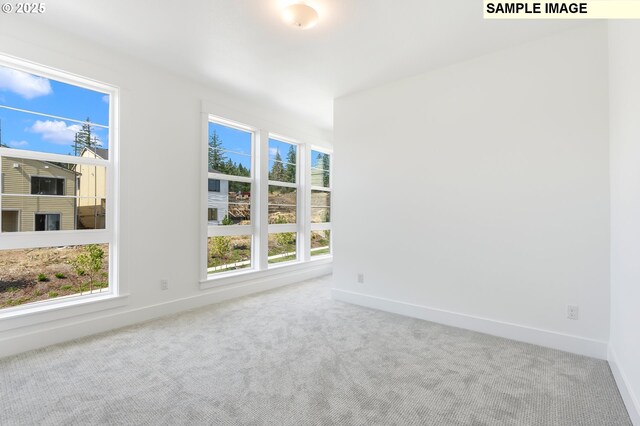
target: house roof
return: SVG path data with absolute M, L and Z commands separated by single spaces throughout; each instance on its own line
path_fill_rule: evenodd
M 107 160 L 109 159 L 109 153 L 108 149 L 98 148 L 92 148 L 87 147 L 83 148 L 83 153 L 86 149 L 102 159 Z
M 223 172 L 217 170 L 210 167 L 208 169 L 208 173 L 219 173 L 219 174 Z

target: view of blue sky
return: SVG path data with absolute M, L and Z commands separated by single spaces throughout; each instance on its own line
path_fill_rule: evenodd
M 0 115 L 3 144 L 11 148 L 61 154 L 72 154 L 71 148 L 75 135 L 81 128 L 82 124 L 73 120 L 83 122 L 88 118 L 94 123 L 106 126 L 109 124 L 109 96 L 103 93 L 75 86 L 5 67 L 0 66 Z M 101 142 L 101 148 L 108 148 L 108 129 L 94 126 L 92 131 Z M 52 115 L 69 119 L 67 120 L 7 109 L 7 107 L 20 109 L 42 114 Z
M 272 170 L 275 163 L 276 163 L 275 158 L 278 152 L 279 153 L 282 161 L 283 166 L 286 167 L 288 163 L 287 161 L 287 157 L 289 150 L 292 145 L 296 150 L 296 156 L 297 154 L 297 146 L 293 144 L 287 143 L 276 139 L 270 138 L 269 141 L 269 170 Z
M 250 170 L 251 168 L 251 141 L 252 133 L 219 124 L 213 122 L 209 122 L 209 139 L 215 132 L 222 143 L 223 151 L 225 159 L 231 159 L 234 163 L 241 164 L 246 168 Z
M 326 154 L 313 150 L 311 152 L 311 167 L 314 168 L 320 168 L 324 170 L 329 170 L 329 164 L 319 164 L 319 160 L 323 157 L 320 157 Z

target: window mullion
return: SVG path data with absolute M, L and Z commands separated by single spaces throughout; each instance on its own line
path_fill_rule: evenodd
M 257 161 L 259 164 L 257 178 L 257 185 L 259 188 L 259 196 L 258 203 L 259 209 L 259 214 L 256 238 L 259 246 L 257 253 L 258 269 L 265 270 L 268 268 L 268 250 L 269 228 L 268 224 L 269 218 L 269 213 L 268 209 L 269 203 L 269 132 L 263 129 L 259 132 L 257 145 L 259 152 L 257 156 Z

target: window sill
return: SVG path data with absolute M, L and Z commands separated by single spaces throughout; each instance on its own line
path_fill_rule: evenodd
M 298 261 L 270 267 L 268 270 L 250 270 L 239 272 L 235 274 L 218 277 L 210 276 L 207 279 L 200 281 L 200 290 L 204 290 L 218 287 L 231 285 L 264 278 L 301 271 L 316 269 L 332 264 L 333 260 L 331 254 L 317 259 L 312 259 L 306 262 L 302 262 Z
M 54 300 L 35 303 L 13 308 L 6 308 L 0 311 L 0 332 L 12 329 L 83 315 L 124 306 L 128 303 L 128 295 L 115 295 L 108 293 L 83 296 L 63 301 Z

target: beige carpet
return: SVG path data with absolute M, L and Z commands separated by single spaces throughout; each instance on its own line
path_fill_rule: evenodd
M 332 301 L 326 278 L 193 311 L 117 331 L 0 360 L 0 424 L 5 425 L 391 425 L 631 425 L 606 362 Z

